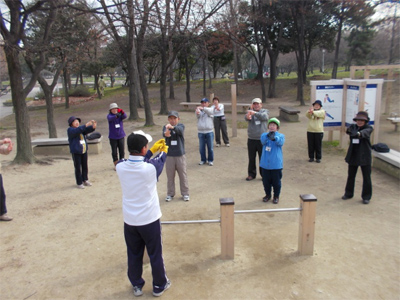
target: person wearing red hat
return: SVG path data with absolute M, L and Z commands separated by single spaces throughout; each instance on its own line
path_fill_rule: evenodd
M 345 160 L 348 164 L 348 176 L 345 189 L 345 193 L 342 197 L 343 200 L 351 199 L 354 195 L 355 179 L 359 165 L 361 168 L 363 179 L 362 193 L 361 194 L 363 203 L 368 204 L 372 196 L 371 167 L 371 149 L 370 136 L 373 131 L 373 127 L 368 124 L 369 120 L 368 113 L 365 111 L 359 111 L 353 120 L 357 123 L 349 126 L 346 131 L 350 138 L 350 143 Z

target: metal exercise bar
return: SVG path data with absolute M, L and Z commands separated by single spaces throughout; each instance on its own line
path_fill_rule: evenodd
M 303 209 L 301 208 L 283 208 L 279 209 L 271 209 L 253 210 L 235 210 L 234 212 L 235 214 L 252 213 L 262 213 L 279 212 L 285 212 L 296 211 L 300 211 Z
M 190 224 L 207 223 L 220 223 L 220 220 L 188 220 L 186 221 L 163 221 L 160 223 L 164 225 L 173 224 Z

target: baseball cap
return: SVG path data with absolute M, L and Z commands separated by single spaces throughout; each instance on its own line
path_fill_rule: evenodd
M 177 111 L 171 111 L 168 113 L 168 117 L 173 116 L 177 118 L 179 118 L 179 115 Z
M 203 98 L 202 97 L 201 102 L 209 102 L 209 99 L 207 98 Z
M 252 104 L 257 103 L 261 104 L 262 102 L 263 101 L 259 98 L 255 98 L 252 100 Z

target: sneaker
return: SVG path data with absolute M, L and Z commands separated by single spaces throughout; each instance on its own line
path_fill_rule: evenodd
M 320 159 L 316 159 L 317 164 L 318 163 L 321 163 L 321 160 Z
M 83 184 L 85 186 L 92 186 L 92 183 L 87 180 L 88 181 L 84 181 Z
M 344 194 L 341 198 L 341 199 L 346 200 L 350 199 L 353 197 L 351 196 L 352 197 L 345 195 Z
M 216 144 L 216 147 L 220 147 L 221 145 L 220 144 Z
M 213 166 L 213 162 L 209 162 L 209 164 L 208 162 L 209 166 Z
M 200 161 L 199 164 L 200 165 L 204 165 L 206 163 L 204 161 Z
M 369 204 L 370 200 L 368 199 L 363 199 L 363 204 Z
M 173 196 L 171 196 L 167 195 L 165 199 L 168 203 L 169 202 L 172 200 Z
M 279 198 L 278 197 L 274 197 L 273 200 L 273 201 L 274 204 L 278 204 L 279 202 Z
M 84 189 L 85 187 L 82 183 L 81 185 L 77 185 L 77 188 L 80 189 Z
M 13 218 L 9 216 L 5 213 L 6 214 L 1 215 L 0 217 L 0 221 L 9 221 L 13 220 Z
M 310 157 L 309 162 L 313 162 L 315 160 L 311 158 Z
M 142 288 L 141 288 L 137 286 L 133 286 L 134 292 L 134 296 L 138 297 L 143 295 L 143 293 Z
M 229 143 L 224 146 L 229 147 L 230 147 L 230 144 Z
M 157 293 L 153 291 L 153 296 L 158 297 L 162 295 L 166 290 L 170 288 L 171 284 L 172 283 L 168 280 L 163 290 L 162 291 Z
M 189 201 L 190 199 L 189 195 L 184 195 L 183 198 L 184 201 Z

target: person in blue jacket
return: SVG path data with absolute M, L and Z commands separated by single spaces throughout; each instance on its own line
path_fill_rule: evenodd
M 281 183 L 283 164 L 283 158 L 282 147 L 285 141 L 285 135 L 278 132 L 280 125 L 280 121 L 276 118 L 271 118 L 268 122 L 268 132 L 262 133 L 260 138 L 263 148 L 260 164 L 262 175 L 262 179 L 265 192 L 264 202 L 268 202 L 271 198 L 271 190 L 273 186 L 273 193 L 274 191 L 273 202 L 274 204 L 278 204 L 281 190 Z
M 87 186 L 92 186 L 91 182 L 89 182 L 88 177 L 88 156 L 87 151 L 88 147 L 85 135 L 94 131 L 97 126 L 97 122 L 94 120 L 89 121 L 84 125 L 80 125 L 81 119 L 74 116 L 71 116 L 68 120 L 69 127 L 67 131 L 70 151 L 72 155 L 75 170 L 75 174 L 76 182 L 78 188 L 83 189 Z
M 108 113 L 107 118 L 109 125 L 109 140 L 112 152 L 112 157 L 114 165 L 115 166 L 119 160 L 124 159 L 125 155 L 124 138 L 126 135 L 124 131 L 123 120 L 127 118 L 126 113 L 115 103 L 111 103 L 109 109 L 109 115 Z M 119 153 L 119 159 L 117 158 Z

